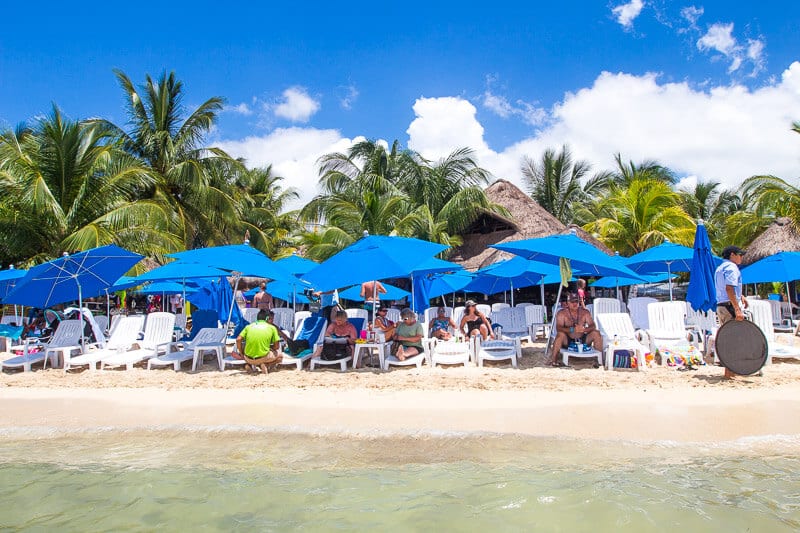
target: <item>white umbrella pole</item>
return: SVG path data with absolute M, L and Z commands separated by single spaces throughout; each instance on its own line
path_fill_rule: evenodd
M 552 344 L 554 340 L 554 331 L 555 327 L 551 327 L 550 336 L 549 334 L 544 356 L 548 357 Z M 559 287 L 557 295 L 556 304 L 558 306 L 560 302 L 560 297 L 562 290 L 562 285 L 563 284 L 559 283 Z M 554 312 L 554 317 L 558 313 Z
M 547 322 L 547 316 L 548 316 L 546 303 L 545 301 L 545 297 L 544 284 L 542 279 L 542 283 L 540 285 L 540 291 L 542 306 L 544 310 L 544 321 Z
M 671 262 L 667 261 L 669 262 L 666 262 L 668 270 L 668 278 L 669 286 L 670 302 L 674 301 L 673 300 L 673 289 L 672 285 L 671 268 Z
M 236 279 L 234 290 L 234 296 L 232 299 L 227 320 L 226 323 L 226 327 L 227 327 L 231 320 L 232 315 L 233 305 L 235 305 L 235 294 L 238 289 L 238 284 L 242 274 L 235 274 L 235 281 Z
M 788 280 L 786 283 L 785 281 L 787 293 L 787 301 L 789 304 L 789 310 L 790 320 L 793 320 L 792 303 L 790 292 L 790 288 Z
M 511 307 L 514 307 L 514 292 L 513 281 L 510 282 L 511 302 Z

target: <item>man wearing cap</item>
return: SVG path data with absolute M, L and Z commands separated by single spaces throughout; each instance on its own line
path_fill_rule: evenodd
M 745 251 L 736 246 L 727 246 L 721 254 L 724 260 L 715 272 L 715 284 L 717 304 L 717 315 L 721 325 L 731 320 L 744 321 L 743 309 L 748 307 L 748 303 L 742 294 L 742 286 L 741 275 L 738 265 L 740 265 Z M 736 375 L 726 368 L 725 373 L 725 378 L 731 378 Z
M 568 346 L 570 342 L 575 341 L 587 345 L 591 345 L 593 349 L 602 351 L 602 337 L 594 322 L 591 312 L 580 306 L 580 296 L 576 293 L 570 293 L 567 298 L 567 307 L 560 310 L 556 316 L 556 326 L 557 334 L 553 344 L 551 366 L 564 366 L 559 358 L 560 350 Z

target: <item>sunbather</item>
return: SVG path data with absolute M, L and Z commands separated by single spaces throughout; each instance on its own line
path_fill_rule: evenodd
M 396 327 L 395 323 L 387 318 L 387 308 L 382 306 L 378 310 L 375 318 L 373 330 L 382 332 L 386 341 L 392 340 L 394 338 Z
M 442 306 L 437 307 L 437 316 L 430 321 L 429 326 L 429 336 L 442 340 L 447 341 L 453 338 L 450 329 L 454 331 L 458 328 L 451 317 L 446 316 L 446 309 Z
M 560 310 L 556 316 L 556 326 L 557 334 L 552 347 L 551 366 L 562 366 L 559 357 L 560 350 L 568 346 L 571 342 L 575 342 L 590 346 L 596 350 L 602 350 L 602 337 L 595 324 L 591 314 L 588 310 L 580 306 L 580 296 L 575 293 L 570 293 L 567 299 L 567 307 Z

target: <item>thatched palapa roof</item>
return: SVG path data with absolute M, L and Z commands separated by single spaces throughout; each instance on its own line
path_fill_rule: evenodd
M 578 236 L 596 246 L 605 252 L 611 254 L 610 250 L 582 229 L 574 225 L 566 226 L 516 186 L 506 180 L 498 179 L 484 191 L 489 201 L 503 206 L 510 214 L 511 219 L 491 213 L 483 213 L 462 236 L 463 245 L 455 249 L 451 260 L 463 265 L 466 269 L 475 270 L 513 256 L 487 246 L 494 244 L 567 233 L 574 227 Z
M 766 257 L 773 255 L 781 251 L 800 251 L 800 233 L 794 223 L 788 218 L 777 218 L 772 224 L 747 247 L 747 252 L 743 258 L 742 265 L 746 266 Z

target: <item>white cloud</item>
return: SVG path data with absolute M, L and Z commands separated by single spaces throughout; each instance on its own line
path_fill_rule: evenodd
M 253 114 L 253 111 L 247 103 L 241 103 L 235 106 L 226 106 L 223 108 L 223 112 L 229 112 L 246 116 L 249 116 Z
M 690 29 L 697 29 L 697 22 L 704 13 L 704 9 L 701 7 L 699 8 L 695 6 L 688 6 L 681 9 L 680 13 L 682 18 L 686 20 L 689 24 Z M 679 30 L 679 32 L 685 31 L 687 30 Z
M 317 194 L 318 172 L 316 163 L 319 157 L 327 153 L 347 151 L 352 144 L 362 138 L 352 140 L 343 138 L 337 130 L 326 130 L 295 127 L 291 128 L 279 128 L 264 136 L 253 136 L 238 140 L 224 140 L 215 144 L 232 156 L 245 158 L 248 168 L 263 167 L 272 164 L 273 172 L 284 178 L 282 185 L 286 187 L 295 187 L 300 194 L 300 199 L 289 208 L 297 208 L 308 202 Z
M 350 86 L 345 87 L 345 92 L 344 96 L 340 97 L 340 105 L 343 109 L 347 110 L 351 110 L 353 105 L 358 98 L 359 94 L 360 94 L 357 88 L 353 85 L 348 85 Z
M 737 48 L 736 41 L 732 34 L 733 32 L 734 24 L 715 23 L 711 25 L 707 31 L 697 42 L 697 48 L 702 51 L 710 50 L 714 50 L 726 56 L 732 55 Z
M 643 0 L 631 0 L 630 2 L 617 6 L 612 9 L 612 13 L 615 15 L 617 22 L 627 30 L 632 28 L 633 22 L 640 14 L 644 5 Z
M 699 91 L 684 83 L 660 83 L 656 74 L 637 76 L 621 73 L 601 73 L 592 86 L 567 95 L 554 110 L 548 127 L 536 136 L 522 140 L 500 152 L 492 150 L 483 139 L 483 127 L 477 120 L 474 107 L 466 101 L 456 98 L 419 99 L 414 106 L 416 117 L 409 128 L 409 146 L 430 159 L 441 157 L 460 147 L 467 146 L 474 148 L 480 164 L 497 176 L 521 184 L 520 160 L 525 155 L 538 159 L 546 148 L 558 148 L 567 143 L 575 157 L 589 161 L 596 171 L 614 169 L 614 154 L 621 153 L 624 159 L 638 162 L 652 158 L 683 176 L 694 176 L 698 179 L 721 181 L 725 187 L 735 187 L 748 177 L 757 174 L 771 174 L 788 179 L 796 179 L 800 165 L 798 150 L 800 138 L 788 128 L 800 114 L 800 62 L 794 62 L 783 74 L 780 81 L 753 91 L 738 85 Z
M 547 117 L 546 111 L 532 104 L 519 100 L 512 104 L 503 96 L 494 94 L 488 89 L 483 96 L 483 105 L 484 107 L 502 118 L 508 118 L 512 116 L 518 116 L 522 118 L 525 123 L 535 126 L 541 125 Z
M 320 108 L 320 103 L 312 98 L 303 87 L 296 86 L 286 89 L 283 93 L 283 101 L 274 107 L 273 112 L 278 117 L 287 119 L 293 122 L 306 123 Z

